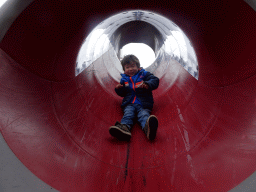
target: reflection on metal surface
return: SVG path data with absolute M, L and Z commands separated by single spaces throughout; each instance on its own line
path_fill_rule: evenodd
M 256 0 L 243 0 L 247 3 L 256 11 Z
M 105 30 L 103 29 L 96 29 L 92 31 L 92 32 L 88 37 L 82 46 L 80 50 L 78 60 L 77 59 L 76 75 L 80 73 L 83 69 L 87 68 L 90 64 L 102 55 L 109 47 L 109 39 L 105 33 L 104 34 Z
M 132 11 L 123 12 L 115 15 L 103 21 L 91 32 L 82 45 L 77 58 L 76 71 L 76 76 L 85 69 L 93 62 L 105 53 L 109 48 L 114 48 L 117 56 L 120 60 L 120 51 L 124 45 L 131 43 L 144 43 L 149 45 L 155 51 L 157 66 L 161 63 L 160 59 L 168 57 L 177 61 L 194 77 L 198 80 L 198 64 L 196 55 L 191 43 L 188 38 L 177 25 L 168 19 L 160 15 L 146 11 L 136 10 L 130 10 Z M 133 23 L 134 22 L 141 22 L 141 21 L 149 24 L 154 27 L 156 31 L 151 31 L 147 34 L 143 34 L 145 30 L 145 26 Z M 158 57 L 160 52 L 165 53 L 165 57 Z M 125 24 L 129 24 L 128 27 L 121 28 Z M 120 42 L 125 42 L 125 44 L 120 44 Z M 151 35 L 153 34 L 150 33 L 160 33 Z M 119 30 L 117 34 L 115 32 Z
M 134 15 L 136 20 L 141 20 L 141 18 L 144 13 L 140 11 L 133 12 Z
M 197 79 L 198 79 L 198 64 L 196 55 L 191 43 L 183 32 L 179 31 L 172 31 L 172 35 L 167 36 L 163 46 L 164 46 L 164 51 L 173 58 L 177 61 L 193 76 Z
M 4 3 L 8 0 L 0 0 L 0 8 Z

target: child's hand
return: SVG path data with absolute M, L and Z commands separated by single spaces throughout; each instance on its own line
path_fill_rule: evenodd
M 117 84 L 116 87 L 116 89 L 119 89 L 123 87 L 123 85 L 121 84 Z
M 142 82 L 144 83 L 139 87 L 142 88 L 148 89 L 149 87 L 146 83 Z

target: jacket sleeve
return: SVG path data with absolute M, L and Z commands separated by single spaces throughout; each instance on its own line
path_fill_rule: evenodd
M 150 90 L 154 90 L 158 88 L 159 84 L 159 78 L 153 75 L 152 73 L 148 72 L 147 71 L 147 75 L 145 77 L 144 82 L 148 85 Z
M 126 94 L 126 89 L 123 85 L 123 87 L 118 89 L 115 88 L 115 91 L 117 94 L 118 95 L 121 97 L 125 97 L 127 93 Z

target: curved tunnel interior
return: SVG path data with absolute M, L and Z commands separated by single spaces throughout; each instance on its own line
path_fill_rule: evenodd
M 131 7 L 129 2 L 106 9 L 107 2 L 103 1 L 98 5 L 80 0 L 75 3 L 71 1 L 36 0 L 24 3 L 18 10 L 14 19 L 8 11 L 13 9 L 5 7 L 6 19 L 0 19 L 0 24 L 9 27 L 1 28 L 4 35 L 0 44 L 0 105 L 0 131 L 9 147 L 24 165 L 40 179 L 59 191 L 229 191 L 255 172 L 256 160 L 255 120 L 256 108 L 255 104 L 256 92 L 255 88 L 256 78 L 255 52 L 256 12 L 245 2 L 222 1 L 208 2 L 197 0 L 195 4 L 188 4 L 184 1 L 173 1 L 171 6 L 164 1 L 156 3 L 152 1 L 148 8 L 142 3 Z M 156 52 L 156 60 L 147 70 L 153 72 L 160 80 L 159 88 L 153 92 L 155 103 L 152 113 L 159 118 L 159 129 L 155 141 L 148 141 L 138 125 L 133 126 L 131 139 L 129 143 L 116 140 L 109 135 L 108 128 L 121 118 L 123 113 L 120 107 L 122 98 L 115 94 L 114 87 L 119 81 L 122 70 L 120 64 L 120 49 L 129 42 L 138 42 L 148 44 Z M 182 34 L 182 42 L 176 39 Z M 197 63 L 200 71 L 199 77 Z
M 88 36 L 81 47 L 76 64 L 76 76 L 80 73 L 98 58 L 111 48 L 113 48 L 116 53 L 118 58 L 120 59 L 120 51 L 126 44 L 133 43 L 144 43 L 154 50 L 156 57 L 156 61 L 150 65 L 153 65 L 147 69 L 151 72 L 155 71 L 159 66 L 161 60 L 165 60 L 165 56 L 169 61 L 171 57 L 176 60 L 193 76 L 198 80 L 198 64 L 196 55 L 191 43 L 188 38 L 176 24 L 161 15 L 147 11 L 137 10 L 128 11 L 116 14 L 102 21 Z M 118 70 L 121 71 L 120 65 L 117 65 Z

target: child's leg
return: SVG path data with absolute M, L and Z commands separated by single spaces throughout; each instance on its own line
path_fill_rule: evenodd
M 149 140 L 153 140 L 155 139 L 158 126 L 158 120 L 156 116 L 152 115 L 150 115 L 151 110 L 147 109 L 143 109 L 142 107 L 139 107 L 138 112 L 138 116 L 137 114 L 138 120 L 144 132 Z
M 110 127 L 109 129 L 109 133 L 114 137 L 115 137 L 120 140 L 126 140 L 126 141 L 130 140 L 131 136 L 131 134 L 130 130 L 133 124 L 133 121 L 135 117 L 136 111 L 135 106 L 134 108 L 133 104 L 129 104 L 125 107 L 124 111 L 124 115 L 120 123 L 117 121 L 115 125 Z
M 124 124 L 128 126 L 130 130 L 134 122 L 135 116 L 136 118 L 136 109 L 134 105 L 133 104 L 129 104 L 125 107 L 124 112 L 124 114 L 122 120 L 121 119 L 121 124 Z
M 143 130 L 143 128 L 144 128 L 147 121 L 150 115 L 151 111 L 152 110 L 146 109 L 145 110 L 142 106 L 138 106 L 138 115 L 137 113 L 138 121 L 139 123 Z

